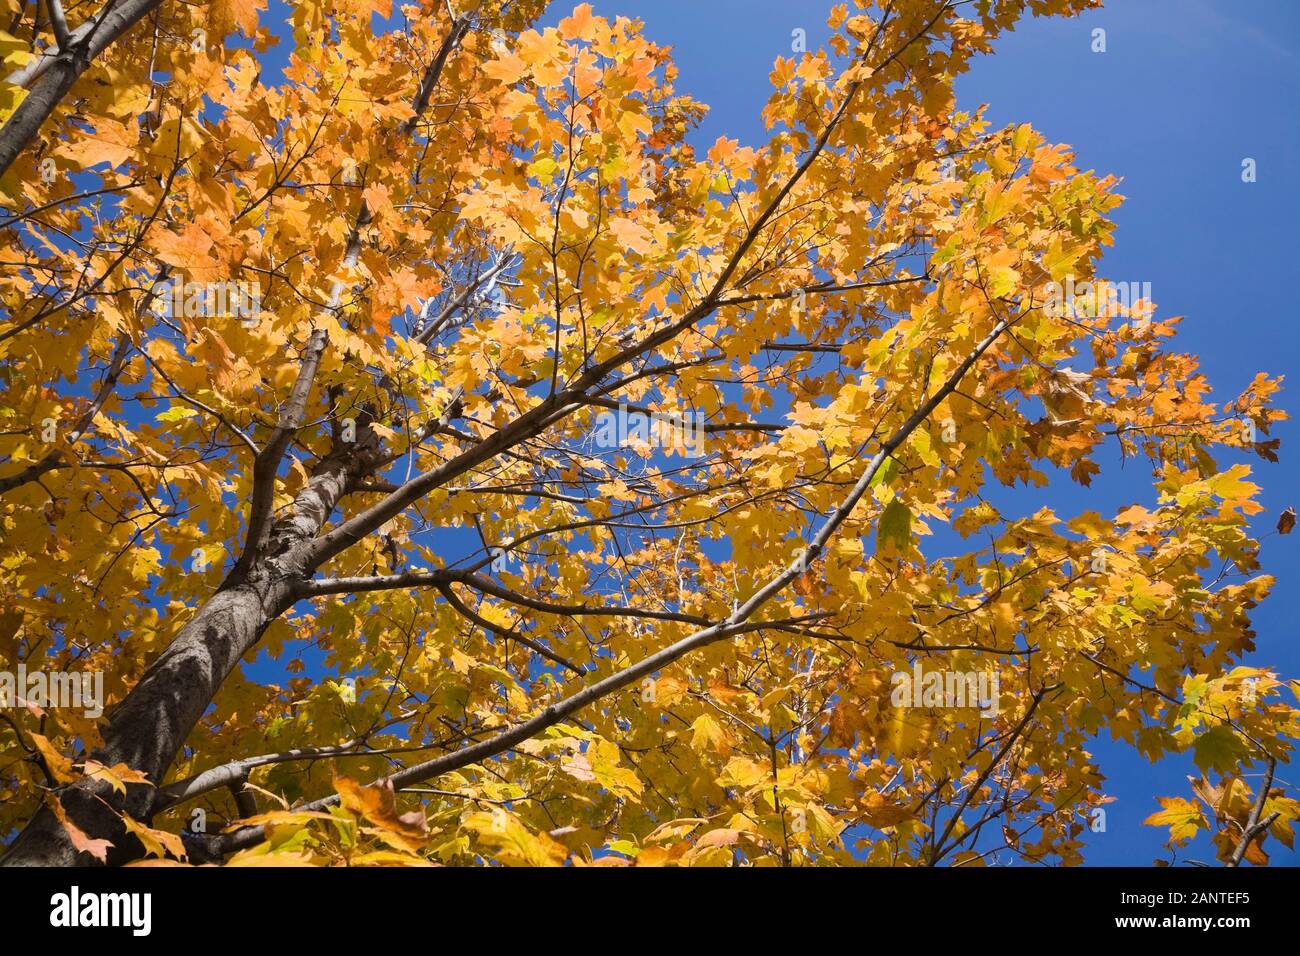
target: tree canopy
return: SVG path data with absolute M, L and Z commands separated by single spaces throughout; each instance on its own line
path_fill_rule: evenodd
M 761 146 L 720 138 L 700 156 L 689 139 L 706 108 L 678 89 L 673 59 L 635 20 L 598 18 L 586 3 L 544 28 L 542 0 L 306 0 L 293 6 L 290 36 L 257 0 L 109 2 L 97 9 L 7 0 L 0 127 L 0 671 L 102 675 L 102 714 L 23 698 L 0 713 L 0 828 L 10 864 L 186 859 L 190 863 L 972 865 L 996 848 L 1029 862 L 1081 863 L 1084 831 L 1107 798 L 1088 740 L 1104 732 L 1153 760 L 1190 751 L 1203 775 L 1147 821 L 1170 828 L 1171 847 L 1210 830 L 1222 861 L 1263 863 L 1300 811 L 1274 773 L 1297 733 L 1296 682 L 1241 660 L 1254 646 L 1249 612 L 1270 590 L 1247 519 L 1260 510 L 1248 466 L 1219 463 L 1235 451 L 1275 458 L 1276 380 L 1259 374 L 1240 395 L 1218 398 L 1153 302 L 1111 293 L 1097 266 L 1112 237 L 1117 179 L 1077 168 L 1070 147 L 957 107 L 952 82 L 1023 15 L 1077 15 L 1095 0 L 857 0 L 830 10 L 828 48 L 776 59 Z M 1114 513 L 1058 514 L 1052 490 L 1126 464 L 1134 503 Z M 1042 489 L 1032 513 L 1002 513 L 986 492 L 1000 486 Z

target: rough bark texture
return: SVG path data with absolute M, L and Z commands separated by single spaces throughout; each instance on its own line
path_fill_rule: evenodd
M 148 13 L 160 5 L 161 0 L 127 0 L 104 14 L 97 24 L 88 30 L 85 23 L 72 33 L 70 49 L 60 51 L 56 57 L 38 61 L 42 69 L 33 71 L 35 75 L 28 95 L 0 130 L 0 174 L 4 173 L 36 135 L 40 128 L 79 77 L 90 65 L 91 61 Z
M 183 628 L 109 717 L 102 747 L 88 756 L 110 766 L 121 763 L 146 774 L 151 784 L 129 785 L 124 796 L 107 784 L 84 779 L 55 793 L 69 819 L 92 837 L 112 840 L 107 863 L 118 864 L 140 857 L 142 848 L 121 822 L 120 813 L 148 822 L 158 801 L 158 789 L 178 752 L 240 659 L 255 647 L 267 627 L 295 601 L 301 587 L 328 555 L 311 545 L 352 483 L 373 471 L 380 460 L 380 441 L 367 422 L 358 429 L 354 442 L 340 443 L 314 467 L 309 482 L 279 519 L 270 520 L 277 473 L 293 434 L 301 425 L 328 336 L 315 328 L 306 343 L 295 386 L 267 445 L 256 457 L 247 542 L 227 580 Z M 0 175 L 6 171 L 95 58 L 160 4 L 162 0 L 124 0 L 109 5 L 64 37 L 57 55 L 42 56 L 8 80 L 29 89 L 29 94 L 0 131 Z M 42 807 L 0 859 L 0 865 L 72 865 L 98 862 L 75 849 L 65 828 L 48 807 Z M 414 132 L 448 59 L 470 29 L 469 19 L 454 21 L 432 63 L 425 70 L 405 133 Z M 361 230 L 371 219 L 364 201 L 348 242 L 344 265 L 356 265 L 361 249 Z M 334 286 L 328 308 L 337 310 L 343 283 Z
M 324 524 L 350 482 L 363 472 L 376 443 L 368 432 L 358 434 L 359 441 L 322 460 L 286 515 L 274 524 L 267 544 L 245 570 L 239 568 L 187 623 L 110 716 L 102 747 L 89 756 L 109 766 L 124 763 L 160 784 L 182 745 L 241 658 L 256 645 L 268 625 L 292 603 L 299 587 L 310 574 L 306 545 Z M 140 821 L 150 819 L 157 792 L 153 785 L 129 785 L 125 797 L 103 782 L 81 780 L 56 794 L 71 820 L 87 834 L 113 842 L 106 862 L 114 866 L 139 857 L 141 851 L 116 814 L 124 811 Z M 0 860 L 0 866 L 88 865 L 97 862 L 88 854 L 76 850 L 55 815 L 43 806 Z
M 152 781 L 160 779 L 222 682 L 286 602 L 290 587 L 285 580 L 270 580 L 260 583 L 246 583 L 217 593 L 189 621 L 110 718 L 102 748 L 92 756 L 107 765 L 124 763 L 147 774 Z M 124 827 L 101 799 L 116 809 L 147 820 L 154 789 L 143 785 L 129 786 L 125 798 L 102 783 L 72 785 L 59 795 L 70 818 L 87 833 L 113 841 L 109 863 L 131 849 Z M 55 816 L 44 807 L 0 862 L 6 865 L 70 865 L 90 861 L 74 850 Z

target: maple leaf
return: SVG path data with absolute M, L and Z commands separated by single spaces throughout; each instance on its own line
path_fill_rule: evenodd
M 88 853 L 95 859 L 104 862 L 107 857 L 107 851 L 115 845 L 106 839 L 90 837 L 69 818 L 60 800 L 52 794 L 46 793 L 43 801 L 59 822 L 68 836 L 75 851 Z
M 891 548 L 906 549 L 911 539 L 912 512 L 896 498 L 890 501 L 883 511 L 879 520 L 877 531 L 877 550 L 887 550 Z
M 954 84 L 1022 14 L 1077 15 L 1093 0 L 976 5 L 928 23 L 922 3 L 831 10 L 826 47 L 775 61 L 756 138 L 725 127 L 696 142 L 705 111 L 652 25 L 580 5 L 552 27 L 539 0 L 427 5 L 416 17 L 384 0 L 291 4 L 292 53 L 276 58 L 264 0 L 122 5 L 67 96 L 0 84 L 0 115 L 21 106 L 30 120 L 0 128 L 0 186 L 11 205 L 0 238 L 0 704 L 5 710 L 0 831 L 45 828 L 39 843 L 62 863 L 120 857 L 179 862 L 186 847 L 173 832 L 201 808 L 239 819 L 202 840 L 231 865 L 981 865 L 990 806 L 1008 843 L 1039 864 L 1082 862 L 1077 822 L 1102 806 L 1102 762 L 1076 743 L 1104 734 L 1154 760 L 1186 753 L 1205 774 L 1151 819 L 1178 841 L 1210 828 L 1221 859 L 1232 859 L 1255 806 L 1247 783 L 1260 759 L 1283 760 L 1298 717 L 1285 679 L 1255 659 L 1255 610 L 1276 585 L 1254 529 L 1263 480 L 1227 454 L 1277 459 L 1280 379 L 1262 373 L 1228 403 L 1146 292 L 1095 275 L 1117 233 L 1118 179 L 1078 168 L 1072 149 L 1034 129 L 956 110 Z M 21 77 L 51 40 L 41 18 L 15 17 L 0 41 L 5 78 Z M 1261 793 L 1269 834 L 1289 846 L 1298 805 L 1281 779 Z M 1070 505 L 1103 472 L 1119 508 Z M 221 305 L 242 286 L 256 293 L 249 317 Z M 1149 686 L 1184 695 L 1180 706 L 1156 706 Z M 1264 863 L 1263 834 L 1241 852 Z
M 559 33 L 565 40 L 592 40 L 598 22 L 593 15 L 593 10 L 590 3 L 582 3 L 575 7 L 571 15 L 560 20 L 558 24 Z
M 186 856 L 183 840 L 178 835 L 146 826 L 134 820 L 127 814 L 121 818 L 128 832 L 141 841 L 147 854 L 160 859 L 170 856 L 178 860 L 184 860 Z
M 104 116 L 97 121 L 93 134 L 87 135 L 78 142 L 62 145 L 57 153 L 84 169 L 92 169 L 105 161 L 112 170 L 124 164 L 135 154 L 139 142 L 138 128 L 132 123 L 115 121 Z
M 212 0 L 207 6 L 209 27 L 214 37 L 223 37 L 237 29 L 246 36 L 253 36 L 257 27 L 259 12 L 266 9 L 267 4 L 266 0 Z
M 60 783 L 71 783 L 79 776 L 74 771 L 73 761 L 60 753 L 50 742 L 47 738 L 40 734 L 32 733 L 30 738 L 40 754 L 45 766 L 56 781 Z
M 122 763 L 109 767 L 95 760 L 86 760 L 82 767 L 84 775 L 89 778 L 109 783 L 114 790 L 121 794 L 126 794 L 126 783 L 147 784 L 148 780 L 145 774 Z
M 425 815 L 417 811 L 399 814 L 397 810 L 395 793 L 392 783 L 386 780 L 374 786 L 364 786 L 346 777 L 336 777 L 334 782 L 343 807 L 390 833 L 409 849 L 417 849 L 423 845 L 429 834 Z
M 609 226 L 619 240 L 625 247 L 633 252 L 644 255 L 653 249 L 653 238 L 650 232 L 643 226 L 627 218 L 617 218 L 610 221 Z
M 520 55 L 513 53 L 508 53 L 486 63 L 483 68 L 484 74 L 505 85 L 514 85 L 528 73 L 530 68 L 528 63 Z
M 1157 798 L 1164 809 L 1147 817 L 1143 822 L 1146 825 L 1170 827 L 1170 840 L 1176 843 L 1185 843 L 1194 837 L 1199 830 L 1206 828 L 1207 824 L 1200 807 L 1194 803 L 1181 798 L 1163 798 Z

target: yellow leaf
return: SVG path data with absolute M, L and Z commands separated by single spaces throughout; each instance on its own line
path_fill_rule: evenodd
M 497 80 L 504 85 L 511 85 L 519 81 L 528 71 L 528 65 L 519 55 L 512 53 L 508 53 L 486 63 L 483 68 L 483 72 L 488 76 Z
M 115 791 L 125 795 L 127 783 L 148 784 L 148 779 L 144 772 L 133 769 L 122 763 L 109 767 L 94 760 L 86 760 L 83 767 L 83 771 L 86 776 L 109 783 Z
M 403 814 L 397 812 L 395 792 L 391 781 L 385 779 L 374 785 L 364 786 L 346 777 L 335 777 L 334 784 L 344 808 L 394 835 L 402 844 L 413 850 L 422 847 L 428 839 L 428 828 L 424 813 L 418 810 Z
M 234 32 L 236 26 L 243 35 L 251 37 L 256 31 L 258 19 L 258 11 L 266 8 L 266 0 L 208 0 L 208 22 L 213 41 Z
M 730 751 L 732 746 L 730 737 L 724 728 L 708 714 L 702 714 L 692 725 L 692 746 L 698 750 L 713 750 L 724 754 Z
M 40 753 L 51 775 L 60 783 L 69 783 L 75 781 L 78 776 L 73 770 L 73 761 L 65 757 L 55 749 L 48 739 L 39 734 L 31 733 L 31 739 Z
M 469 815 L 463 822 L 465 826 L 478 833 L 481 840 L 498 849 L 495 859 L 508 865 L 553 867 L 561 865 L 568 854 L 567 850 L 545 834 L 533 833 L 514 816 L 499 808 L 494 812 L 477 812 Z
M 596 21 L 593 15 L 591 3 L 583 3 L 574 8 L 573 13 L 568 17 L 561 19 L 558 25 L 558 30 L 561 37 L 567 40 L 575 40 L 588 41 L 592 39 L 595 33 Z
M 160 858 L 169 854 L 178 859 L 185 859 L 186 853 L 183 842 L 179 835 L 160 830 L 152 829 L 124 814 L 122 820 L 128 831 L 137 837 L 144 846 L 147 854 Z
M 1208 825 L 1200 806 L 1194 802 L 1179 798 L 1169 798 L 1161 797 L 1157 799 L 1164 809 L 1148 817 L 1143 821 L 1144 825 L 1157 826 L 1170 826 L 1170 842 L 1179 843 L 1186 842 L 1195 836 L 1199 829 L 1206 829 Z
M 725 787 L 738 787 L 745 790 L 765 782 L 771 783 L 771 773 L 770 769 L 746 758 L 737 756 L 730 759 L 718 780 L 719 784 Z

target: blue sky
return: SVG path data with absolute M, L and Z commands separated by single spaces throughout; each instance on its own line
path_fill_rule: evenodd
M 1300 233 L 1300 9 L 1294 0 L 1127 0 L 1076 19 L 1031 19 L 997 43 L 997 55 L 979 61 L 958 83 L 959 105 L 966 110 L 986 102 L 994 126 L 1028 121 L 1053 141 L 1072 144 L 1081 167 L 1122 177 L 1115 247 L 1104 257 L 1103 273 L 1114 280 L 1150 282 L 1159 315 L 1182 315 L 1181 349 L 1197 354 L 1220 399 L 1233 396 L 1260 371 L 1291 377 L 1300 369 L 1295 303 L 1288 298 Z M 808 0 L 593 0 L 597 14 L 641 17 L 649 39 L 672 46 L 680 74 L 677 88 L 712 107 L 693 140 L 704 147 L 723 134 L 755 147 L 767 141 L 759 115 L 770 91 L 767 76 L 776 55 L 789 55 L 792 29 L 806 29 L 809 49 L 825 40 L 827 3 Z M 1196 771 L 1189 759 L 1167 759 L 1154 767 L 1126 746 L 1099 741 L 1091 748 L 1108 780 L 1106 832 L 1087 835 L 1089 864 L 1146 865 L 1162 854 L 1163 831 L 1140 825 L 1157 807 L 1155 795 L 1190 795 L 1185 776 Z M 1300 618 L 1300 534 L 1273 536 L 1265 539 L 1260 561 L 1278 581 L 1273 597 L 1256 611 L 1257 650 L 1249 660 L 1274 666 L 1286 677 L 1300 676 L 1300 643 L 1293 623 Z M 1132 461 L 1123 471 L 1117 453 L 1090 490 L 1054 481 L 1045 502 L 1064 515 L 1152 499 L 1149 472 Z M 1285 423 L 1272 432 L 1282 439 L 1281 463 L 1227 456 L 1224 464 L 1248 460 L 1264 490 L 1256 534 L 1271 531 L 1281 510 L 1299 503 L 1294 423 Z M 1296 865 L 1300 856 L 1270 840 L 1274 864 Z M 1179 859 L 1213 859 L 1203 839 L 1182 852 Z M 1242 182 L 1242 161 L 1255 159 L 1257 182 Z M 1096 28 L 1106 30 L 1106 52 L 1091 51 Z M 554 4 L 546 22 L 558 21 L 572 4 Z M 1294 767 L 1281 767 L 1278 777 L 1300 784 Z M 1021 493 L 1022 509 L 1045 503 Z M 1286 388 L 1280 404 L 1292 404 Z

